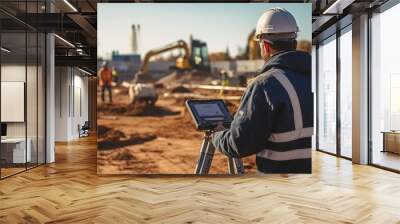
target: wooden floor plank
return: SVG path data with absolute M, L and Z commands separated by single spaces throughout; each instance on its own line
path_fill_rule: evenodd
M 287 178 L 277 175 L 233 177 L 213 177 L 209 178 L 165 176 L 148 177 L 127 175 L 123 176 L 97 176 L 96 171 L 96 140 L 92 136 L 75 142 L 57 144 L 56 155 L 57 163 L 40 167 L 0 181 L 0 223 L 179 223 L 400 223 L 400 175 L 368 166 L 355 165 L 348 161 L 318 152 L 313 152 L 313 175 L 292 175 Z

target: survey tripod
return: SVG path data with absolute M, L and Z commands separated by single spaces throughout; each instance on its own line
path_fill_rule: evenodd
M 211 141 L 211 137 L 212 131 L 208 130 L 206 130 L 204 135 L 203 140 L 200 151 L 200 155 L 195 169 L 195 174 L 204 175 L 204 174 L 208 174 L 211 166 L 215 151 L 215 147 Z M 241 159 L 235 158 L 234 158 L 227 156 L 228 164 L 228 173 L 231 174 L 243 174 L 244 172 L 244 168 Z

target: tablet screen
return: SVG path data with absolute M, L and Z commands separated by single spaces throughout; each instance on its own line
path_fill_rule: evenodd
M 224 114 L 218 104 L 205 103 L 203 104 L 195 104 L 194 106 L 200 117 L 222 117 L 223 119 L 224 115 Z
M 232 119 L 226 106 L 223 100 L 188 100 L 187 103 L 190 112 L 196 123 L 197 128 L 203 130 L 209 129 L 214 127 L 222 122 L 224 126 L 229 126 Z

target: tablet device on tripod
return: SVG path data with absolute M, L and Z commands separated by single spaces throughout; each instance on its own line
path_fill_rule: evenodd
M 226 105 L 223 100 L 217 99 L 211 100 L 186 100 L 186 104 L 191 115 L 195 123 L 197 129 L 200 130 L 205 131 L 214 129 L 218 124 L 221 124 L 227 128 L 229 128 L 232 121 L 232 118 Z

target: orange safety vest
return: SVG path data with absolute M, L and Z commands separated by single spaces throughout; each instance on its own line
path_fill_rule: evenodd
M 103 85 L 107 84 L 111 85 L 112 79 L 112 73 L 111 69 L 107 69 L 103 68 L 102 69 L 101 68 L 99 72 L 100 78 L 100 86 L 105 86 Z

